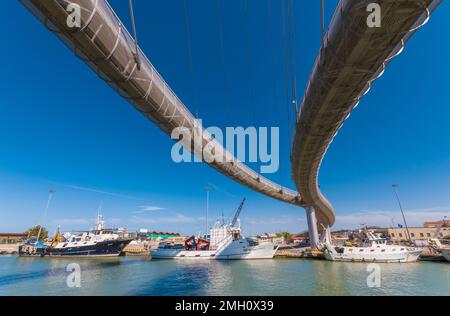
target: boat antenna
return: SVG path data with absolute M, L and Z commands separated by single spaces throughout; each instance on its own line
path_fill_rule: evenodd
M 208 184 L 205 188 L 206 194 L 206 215 L 205 232 L 205 236 L 208 235 L 208 222 L 209 204 L 209 193 L 211 190 L 211 188 Z
M 395 228 L 394 218 L 395 219 L 396 218 L 392 217 L 391 220 L 391 227 L 394 228 Z
M 97 219 L 96 228 L 97 230 L 101 230 L 103 225 L 103 218 L 102 213 L 103 201 L 101 201 L 97 212 Z
M 57 191 L 53 189 L 49 189 L 48 192 L 49 193 L 47 203 L 44 212 L 43 223 L 46 219 L 47 215 L 51 200 L 52 200 L 52 195 Z M 41 232 L 42 230 L 42 222 L 39 226 L 39 228 L 37 236 L 37 242 L 39 241 Z

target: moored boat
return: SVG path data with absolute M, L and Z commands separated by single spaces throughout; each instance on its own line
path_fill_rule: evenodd
M 39 241 L 35 239 L 31 239 L 26 242 L 18 247 L 18 255 L 21 257 L 41 257 L 45 256 L 48 246 L 48 245 L 41 241 Z
M 47 247 L 45 256 L 54 257 L 116 257 L 120 255 L 122 251 L 133 239 L 129 238 L 122 238 L 111 229 L 105 229 L 104 222 L 99 212 L 96 227 L 92 230 L 78 234 L 72 234 L 68 233 L 63 236 L 61 236 L 59 232 L 55 236 L 51 245 Z
M 203 238 L 193 236 L 185 240 L 184 244 L 177 245 L 165 243 L 161 243 L 157 249 L 151 250 L 152 259 L 198 259 L 211 260 L 209 259 L 222 260 L 255 259 L 272 259 L 279 247 L 271 242 L 261 243 L 254 239 L 242 237 L 239 216 L 243 206 L 245 199 L 244 199 L 238 209 L 234 218 L 230 224 L 225 224 L 219 220 L 210 231 L 210 240 Z
M 363 245 L 356 247 L 342 246 L 344 247 L 333 246 L 327 238 L 323 251 L 326 259 L 332 261 L 363 262 L 397 263 L 412 263 L 417 261 L 422 251 L 422 249 L 414 247 L 410 247 L 401 245 L 388 245 L 386 239 L 376 237 L 372 232 L 366 231 L 367 238 Z
M 46 255 L 48 246 L 44 241 L 46 234 L 43 234 L 42 225 L 39 225 L 34 228 L 39 228 L 36 236 L 30 236 L 33 231 L 30 231 L 27 241 L 23 244 L 18 246 L 18 255 L 21 257 L 42 257 Z M 43 220 L 45 221 L 46 215 L 47 215 L 51 200 L 53 195 L 56 191 L 51 189 L 47 192 L 49 193 L 47 203 L 44 212 Z

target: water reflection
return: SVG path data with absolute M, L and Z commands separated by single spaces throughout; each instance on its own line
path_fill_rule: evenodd
M 67 260 L 63 259 L 0 257 L 0 295 L 159 295 L 253 295 L 257 296 L 276 295 L 450 295 L 450 265 L 445 263 L 381 264 L 381 288 L 371 288 L 367 287 L 367 265 L 362 263 L 335 263 L 324 261 L 287 259 L 273 260 L 240 261 L 154 260 L 132 258 Z M 81 268 L 81 288 L 67 288 L 66 279 L 69 274 L 66 270 L 67 264 L 77 262 Z

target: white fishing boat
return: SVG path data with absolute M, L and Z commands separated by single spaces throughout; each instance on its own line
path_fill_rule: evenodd
M 230 224 L 225 224 L 219 220 L 210 231 L 210 240 L 203 238 L 193 236 L 185 240 L 184 245 L 181 244 L 177 245 L 165 243 L 161 243 L 157 249 L 151 250 L 152 259 L 213 259 L 217 260 L 258 259 L 269 259 L 273 258 L 279 246 L 269 242 L 261 243 L 254 239 L 242 237 L 239 216 L 245 202 L 245 198 L 239 207 L 233 220 Z
M 333 246 L 328 237 L 324 245 L 323 251 L 326 259 L 332 261 L 361 262 L 373 262 L 396 263 L 409 263 L 416 262 L 422 252 L 422 249 L 400 245 L 389 245 L 386 239 L 377 237 L 371 232 L 366 230 L 366 234 L 367 238 L 363 244 L 363 245 L 357 247 L 339 246 Z

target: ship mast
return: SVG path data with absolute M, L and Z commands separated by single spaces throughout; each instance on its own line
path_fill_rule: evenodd
M 209 193 L 211 189 L 210 185 L 205 187 L 206 195 L 206 221 L 205 226 L 205 236 L 207 236 L 209 232 L 208 218 L 209 208 Z
M 45 221 L 47 216 L 49 207 L 51 202 L 53 193 L 57 191 L 52 189 L 51 189 L 47 192 L 49 193 L 47 203 L 45 208 L 44 213 L 43 221 Z M 39 230 L 37 235 L 37 239 L 36 242 L 39 242 L 40 236 L 42 229 L 42 224 L 43 226 L 42 222 L 39 226 Z
M 102 212 L 103 201 L 102 200 L 98 209 L 97 215 L 96 230 L 100 231 L 104 229 L 104 223 L 103 219 Z

